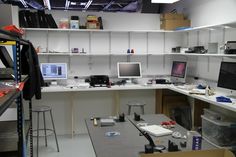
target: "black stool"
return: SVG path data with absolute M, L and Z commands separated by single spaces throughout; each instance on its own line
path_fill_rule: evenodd
M 132 114 L 131 113 L 131 108 L 134 107 L 140 107 L 141 113 L 142 114 L 144 114 L 144 106 L 147 105 L 143 102 L 134 101 L 130 101 L 127 103 L 128 109 L 128 115 Z
M 33 131 L 37 131 L 37 157 L 38 157 L 38 153 L 39 137 L 39 131 L 42 130 L 44 131 L 45 143 L 46 148 L 47 146 L 47 131 L 52 131 L 50 132 L 54 133 L 57 147 L 57 151 L 59 152 L 59 148 L 58 143 L 56 132 L 53 118 L 52 114 L 52 110 L 51 107 L 47 106 L 37 106 L 33 108 L 32 111 L 33 112 L 37 113 L 37 129 Z M 52 122 L 53 129 L 50 129 L 46 128 L 45 113 L 48 112 L 50 113 L 50 117 Z M 40 113 L 43 113 L 43 116 L 44 128 L 42 129 L 39 128 L 39 117 Z

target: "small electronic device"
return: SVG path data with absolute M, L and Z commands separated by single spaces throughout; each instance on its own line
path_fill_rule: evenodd
M 65 63 L 41 63 L 41 72 L 43 76 L 44 79 L 47 80 L 54 80 L 67 79 L 67 64 Z
M 173 61 L 171 73 L 171 82 L 174 83 L 185 83 L 186 76 L 187 66 L 187 62 L 177 61 Z
M 227 54 L 236 54 L 236 41 L 227 41 L 224 47 L 224 53 Z
M 97 87 L 104 87 L 109 86 L 110 82 L 109 81 L 109 77 L 106 75 L 91 75 L 90 78 L 89 82 L 90 80 L 90 86 Z
M 231 90 L 236 90 L 236 62 L 221 62 L 220 70 L 219 75 L 218 82 L 217 86 L 223 88 Z

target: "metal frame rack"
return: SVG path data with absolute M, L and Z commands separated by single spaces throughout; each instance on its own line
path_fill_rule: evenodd
M 26 157 L 27 155 L 27 133 L 29 130 L 30 138 L 30 156 L 32 157 L 33 155 L 33 146 L 32 125 L 32 104 L 30 100 L 29 105 L 29 117 L 30 121 L 29 128 L 26 129 L 26 124 L 24 114 L 24 109 L 22 97 L 22 92 L 21 92 L 17 90 L 10 92 L 6 95 L 0 99 L 0 116 L 15 100 L 15 102 L 17 106 L 17 127 L 18 141 L 16 145 L 17 149 L 17 150 L 12 153 L 10 153 L 10 156 Z M 20 58 L 21 45 L 28 45 L 29 43 L 28 41 L 21 39 L 17 36 L 11 33 L 1 30 L 0 31 L 0 45 L 7 45 L 12 46 L 14 63 L 14 68 L 15 82 L 18 83 L 26 80 L 27 79 L 22 80 L 21 75 L 21 56 Z M 9 154 L 4 154 L 5 157 Z M 4 143 L 7 148 L 7 144 Z

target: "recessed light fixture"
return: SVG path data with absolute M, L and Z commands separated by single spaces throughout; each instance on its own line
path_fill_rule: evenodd
M 76 2 L 70 2 L 70 5 L 76 5 Z
M 151 0 L 151 3 L 174 3 L 180 0 Z
M 48 8 L 48 10 L 51 10 L 50 0 L 44 0 L 43 3 L 44 1 L 44 6 Z

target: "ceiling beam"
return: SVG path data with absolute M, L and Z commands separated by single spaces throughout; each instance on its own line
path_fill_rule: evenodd
M 115 0 L 111 0 L 102 10 L 105 11 L 103 10 L 108 10 L 109 7 L 113 4 L 114 4 Z

